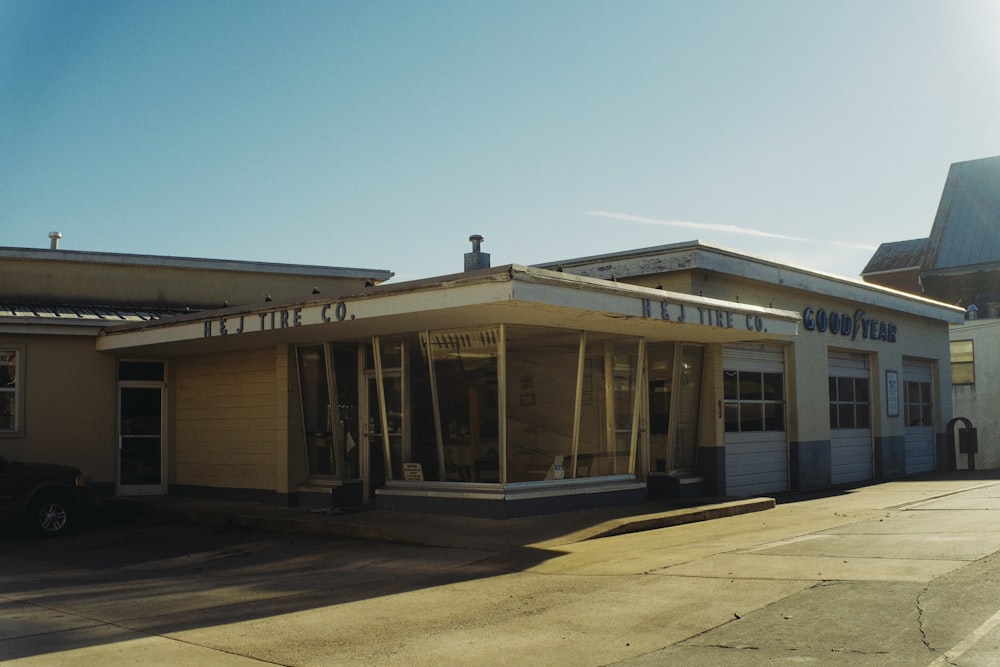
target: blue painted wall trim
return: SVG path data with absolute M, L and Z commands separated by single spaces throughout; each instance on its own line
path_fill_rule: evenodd
M 704 447 L 698 450 L 697 467 L 698 472 L 705 480 L 705 493 L 712 496 L 722 497 L 726 495 L 725 483 L 726 477 L 725 450 L 724 446 Z
M 809 491 L 831 487 L 831 444 L 829 440 L 819 440 L 821 441 L 789 442 L 790 489 L 794 491 Z
M 905 474 L 905 436 L 901 435 L 883 437 L 875 437 L 874 441 L 875 467 L 875 479 L 881 481 L 902 478 Z

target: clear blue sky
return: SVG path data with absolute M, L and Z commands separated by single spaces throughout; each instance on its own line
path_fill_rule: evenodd
M 950 162 L 1000 155 L 1000 2 L 972 0 L 703 1 L 407 0 L 401 2 L 0 0 L 0 246 L 48 248 L 48 231 L 61 230 L 65 249 L 273 261 L 394 270 L 399 280 L 460 271 L 471 233 L 483 234 L 493 263 L 535 263 L 696 239 L 853 278 L 879 243 L 928 236 Z

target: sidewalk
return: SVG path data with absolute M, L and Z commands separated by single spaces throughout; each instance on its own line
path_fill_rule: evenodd
M 293 533 L 491 551 L 513 551 L 527 546 L 546 547 L 620 534 L 642 531 L 771 509 L 775 506 L 774 498 L 680 500 L 667 499 L 636 505 L 596 509 L 551 515 L 506 519 L 492 519 L 372 510 L 343 513 L 330 513 L 302 508 L 282 508 L 256 503 L 241 503 L 167 496 L 114 498 L 107 501 L 109 510 L 116 519 L 140 523 L 157 522 L 178 523 L 220 528 L 238 528 L 268 532 Z
M 110 514 L 116 519 L 139 523 L 162 522 L 280 533 L 289 533 L 501 552 L 527 548 L 556 547 L 608 536 L 645 531 L 773 509 L 777 506 L 821 498 L 842 498 L 844 509 L 876 493 L 883 507 L 903 506 L 1000 481 L 1000 470 L 964 471 L 921 475 L 888 482 L 875 482 L 812 492 L 779 494 L 775 497 L 744 498 L 658 499 L 639 504 L 540 516 L 505 519 L 490 519 L 367 509 L 354 512 L 330 513 L 302 508 L 283 508 L 257 503 L 243 503 L 169 496 L 113 498 L 107 501 Z

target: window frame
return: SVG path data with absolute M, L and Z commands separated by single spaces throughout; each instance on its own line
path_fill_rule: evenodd
M 862 377 L 847 375 L 830 375 L 828 379 L 830 412 L 830 430 L 865 429 L 870 429 L 872 420 L 871 403 L 871 382 L 869 377 Z M 850 396 L 844 396 L 842 390 L 848 380 L 850 384 Z M 843 425 L 842 417 L 850 413 L 852 423 L 848 425 Z M 859 423 L 859 414 L 864 414 L 866 424 Z M 859 406 L 864 406 L 863 412 L 859 412 Z M 863 385 L 864 391 L 860 391 Z
M 933 418 L 934 400 L 932 382 L 917 380 L 904 380 L 904 386 L 903 411 L 906 427 L 932 427 L 934 423 Z
M 787 431 L 786 419 L 787 415 L 786 404 L 785 373 L 760 370 L 723 369 L 724 396 L 723 427 L 725 433 L 778 433 Z M 750 397 L 743 398 L 743 389 L 745 381 L 752 381 L 751 376 L 759 376 L 754 386 L 759 386 L 759 390 L 749 391 Z M 752 409 L 759 417 L 760 428 L 743 428 L 752 421 L 745 412 Z M 736 381 L 734 385 L 725 380 L 729 373 L 736 373 Z M 773 392 L 768 392 L 768 388 L 772 389 L 776 386 L 779 390 L 777 396 Z M 735 387 L 735 395 L 729 391 L 730 385 Z M 735 420 L 729 418 L 734 410 L 736 416 Z M 735 423 L 736 428 L 730 428 L 730 423 Z M 777 429 L 768 427 L 777 423 Z M 771 382 L 767 381 L 766 376 L 771 376 Z
M 14 380 L 14 389 L 0 388 L 0 393 L 13 395 L 13 407 L 11 414 L 13 424 L 11 429 L 0 428 L 0 438 L 7 438 L 24 437 L 24 385 L 26 358 L 25 350 L 26 346 L 22 344 L 1 344 L 0 349 L 0 355 L 12 353 L 15 357 Z
M 951 384 L 954 386 L 966 386 L 975 384 L 975 358 L 974 341 L 970 339 L 957 340 L 950 341 L 950 350 Z M 968 343 L 968 352 L 963 351 L 956 353 L 956 347 L 960 344 Z M 956 356 L 963 356 L 967 354 L 968 358 L 960 361 L 956 361 Z M 959 381 L 955 381 L 958 375 L 965 375 Z

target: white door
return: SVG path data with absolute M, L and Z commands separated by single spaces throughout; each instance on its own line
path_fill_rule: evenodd
M 933 416 L 934 412 L 933 388 L 933 368 L 931 360 L 915 359 L 903 359 L 903 415 L 906 420 L 904 470 L 906 475 L 933 471 L 935 467 L 935 442 Z
M 831 351 L 829 355 L 829 377 L 831 440 L 831 484 L 842 484 L 868 480 L 873 477 L 873 442 L 871 426 L 871 391 L 869 358 L 865 355 Z
M 767 345 L 742 345 L 723 347 L 726 495 L 746 496 L 787 491 L 789 487 L 788 474 L 788 452 L 785 416 L 784 350 L 781 346 Z

